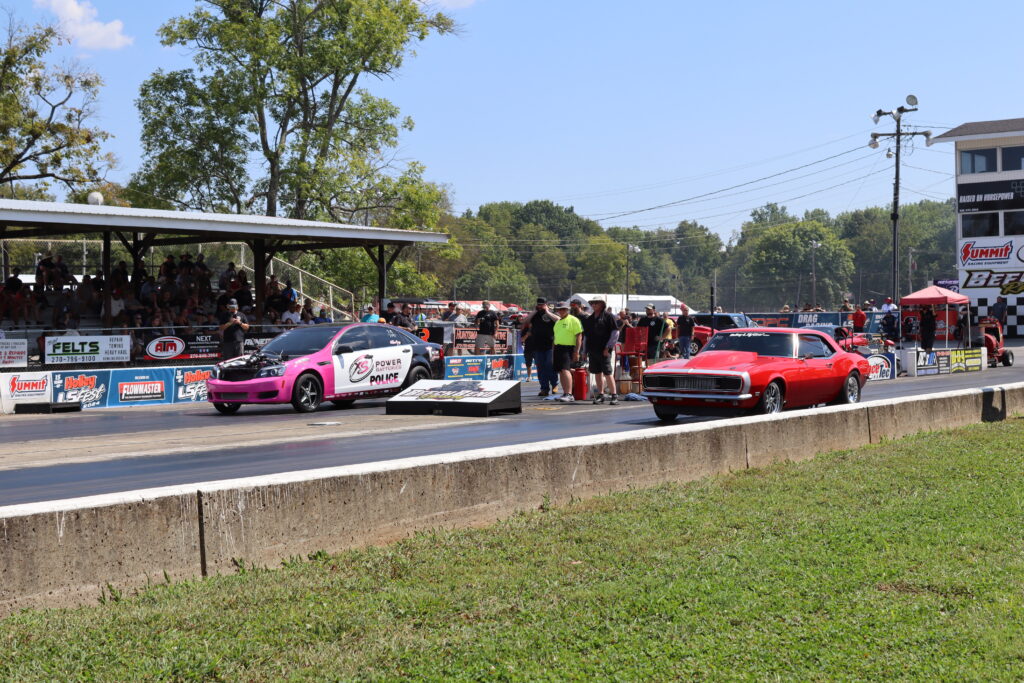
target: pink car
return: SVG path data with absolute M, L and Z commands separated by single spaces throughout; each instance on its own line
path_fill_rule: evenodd
M 421 379 L 444 378 L 443 350 L 439 345 L 424 341 L 406 330 L 386 325 L 357 323 L 345 325 L 326 324 L 295 327 L 277 336 L 256 353 L 224 361 L 214 366 L 212 377 L 207 381 L 208 399 L 220 413 L 233 414 L 245 403 L 268 404 L 290 403 L 298 412 L 314 412 L 325 399 L 341 406 L 348 406 L 358 399 L 393 395 Z

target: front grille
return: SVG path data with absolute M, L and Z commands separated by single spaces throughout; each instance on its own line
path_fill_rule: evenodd
M 258 371 L 256 368 L 240 367 L 242 368 L 222 368 L 219 379 L 229 382 L 236 382 L 247 381 L 255 378 Z
M 217 394 L 217 398 L 224 400 L 244 400 L 248 398 L 248 394 L 244 392 L 224 392 Z
M 652 389 L 663 389 L 692 392 L 709 392 L 738 393 L 742 387 L 742 379 L 737 376 L 697 375 L 649 375 L 644 378 L 645 387 Z

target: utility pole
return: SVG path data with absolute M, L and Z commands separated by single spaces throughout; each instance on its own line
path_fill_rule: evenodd
M 818 301 L 816 295 L 816 249 L 821 246 L 821 243 L 813 239 L 810 243 L 812 255 L 812 304 L 814 308 L 818 308 Z
M 913 292 L 912 276 L 913 264 L 913 248 L 908 248 L 908 279 L 907 283 L 908 287 L 908 291 Z
M 628 305 L 630 290 L 630 253 L 639 253 L 641 250 L 639 246 L 628 244 L 625 245 L 626 249 L 626 272 L 623 307 L 628 309 Z
M 894 133 L 872 133 L 868 146 L 876 150 L 879 146 L 879 138 L 893 138 L 895 142 L 895 149 L 887 151 L 887 157 L 895 157 L 895 167 L 893 193 L 893 206 L 891 215 L 892 225 L 892 291 L 891 295 L 894 303 L 898 303 L 899 299 L 898 270 L 898 253 L 899 241 L 898 237 L 899 215 L 900 162 L 902 142 L 903 137 L 923 136 L 928 146 L 932 144 L 931 131 L 914 131 L 904 132 L 902 128 L 902 116 L 907 113 L 918 111 L 916 107 L 918 100 L 914 95 L 907 95 L 906 102 L 909 107 L 901 106 L 894 110 L 888 112 L 880 109 L 872 116 L 872 120 L 877 124 L 882 116 L 891 116 L 897 125 Z

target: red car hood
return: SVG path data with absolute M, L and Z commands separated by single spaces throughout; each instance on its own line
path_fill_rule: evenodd
M 681 359 L 661 362 L 649 367 L 647 371 L 667 371 L 684 369 L 713 371 L 713 370 L 747 371 L 753 368 L 777 362 L 782 359 L 775 357 L 762 357 L 753 352 L 733 351 L 703 351 L 689 360 Z

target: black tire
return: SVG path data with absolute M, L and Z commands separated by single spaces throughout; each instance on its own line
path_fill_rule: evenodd
M 218 412 L 225 415 L 231 415 L 235 413 L 240 409 L 241 405 L 240 403 L 222 403 L 216 402 L 212 404 Z
M 698 354 L 702 347 L 700 343 L 696 340 L 692 340 L 690 344 L 690 356 L 692 357 Z
M 346 409 L 352 407 L 355 401 L 354 399 L 335 399 L 330 402 L 339 408 Z
M 858 372 L 851 372 L 845 379 L 835 399 L 832 404 L 840 405 L 855 404 L 860 402 L 861 392 L 860 378 Z
M 310 413 L 316 411 L 323 399 L 323 390 L 320 381 L 315 375 L 310 374 L 300 375 L 294 386 L 291 404 L 296 411 L 304 413 Z
M 431 378 L 430 372 L 425 367 L 417 365 L 411 368 L 403 385 L 402 388 L 405 389 L 413 385 L 418 381 Z
M 1014 360 L 1014 356 L 1012 350 L 1006 349 L 1002 358 L 1002 362 L 1005 367 L 1009 367 L 1013 366 Z
M 773 414 L 780 413 L 784 405 L 784 391 L 782 385 L 778 380 L 774 380 L 765 387 L 760 400 L 755 408 L 755 413 L 760 414 Z
M 662 422 L 672 422 L 676 420 L 679 414 L 677 410 L 664 405 L 654 404 L 653 408 L 656 415 Z

